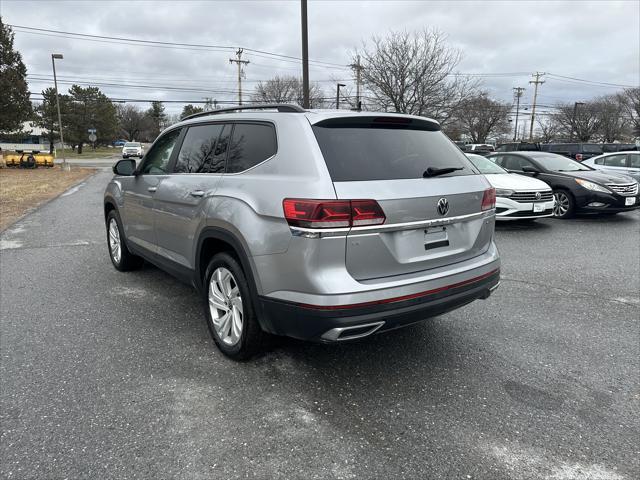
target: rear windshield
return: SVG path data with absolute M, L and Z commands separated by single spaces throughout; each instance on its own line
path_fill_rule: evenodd
M 397 125 L 379 124 L 363 119 L 356 123 L 352 122 L 338 123 L 327 121 L 314 125 L 313 130 L 333 181 L 363 181 L 422 178 L 427 168 L 445 168 L 452 167 L 461 169 L 441 176 L 452 176 L 477 174 L 473 166 L 460 150 L 438 129 L 413 125 Z

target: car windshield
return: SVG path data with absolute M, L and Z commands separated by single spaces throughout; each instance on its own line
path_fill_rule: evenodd
M 550 154 L 548 155 L 538 155 L 533 158 L 547 170 L 560 172 L 573 171 L 585 171 L 592 170 L 591 168 L 578 162 L 562 156 Z
M 140 147 L 140 143 L 130 142 L 128 142 L 123 146 L 128 147 Z
M 490 160 L 482 156 L 473 154 L 467 154 L 468 158 L 481 173 L 486 175 L 489 174 L 504 174 L 509 173 Z

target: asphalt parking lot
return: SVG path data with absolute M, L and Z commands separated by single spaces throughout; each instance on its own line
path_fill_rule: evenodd
M 102 212 L 102 191 L 111 174 L 104 171 L 35 212 L 0 235 L 0 368 L 1 478 L 71 478 L 352 478 L 567 479 L 628 480 L 640 478 L 640 211 L 608 218 L 546 219 L 530 224 L 499 225 L 495 236 L 503 259 L 503 284 L 492 297 L 412 327 L 355 343 L 330 346 L 279 340 L 263 356 L 242 364 L 225 359 L 212 345 L 196 291 L 151 266 L 123 275 L 111 266 L 106 248 Z

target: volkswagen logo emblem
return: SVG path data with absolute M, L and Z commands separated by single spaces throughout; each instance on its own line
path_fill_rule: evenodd
M 541 200 L 542 196 L 541 192 L 536 192 L 535 196 L 536 200 Z
M 437 210 L 440 215 L 443 216 L 447 215 L 447 214 L 449 210 L 449 204 L 447 199 L 445 198 L 440 198 L 437 203 Z

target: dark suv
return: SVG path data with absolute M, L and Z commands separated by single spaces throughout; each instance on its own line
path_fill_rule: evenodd
M 549 144 L 542 144 L 539 148 L 543 151 L 559 154 L 580 162 L 603 153 L 603 148 L 602 144 L 594 143 L 553 143 Z
M 501 152 L 524 151 L 540 151 L 540 147 L 538 143 L 520 142 L 512 142 L 510 143 L 501 144 L 497 149 L 496 147 L 496 152 Z

